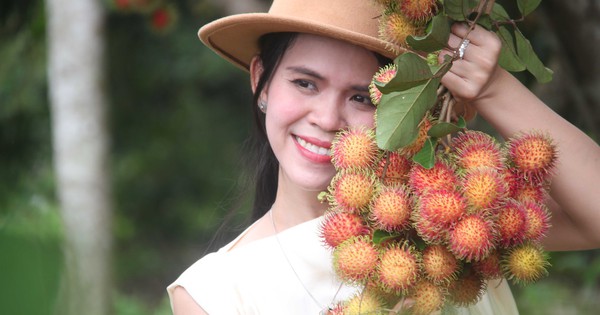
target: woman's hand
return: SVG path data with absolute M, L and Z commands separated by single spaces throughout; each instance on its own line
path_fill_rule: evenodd
M 444 86 L 448 88 L 456 100 L 463 103 L 469 103 L 487 97 L 488 87 L 493 83 L 498 66 L 498 60 L 502 44 L 498 37 L 493 33 L 478 25 L 469 33 L 469 26 L 463 23 L 457 23 L 452 26 L 448 45 L 457 49 L 461 45 L 463 38 L 467 38 L 470 42 L 464 50 L 464 54 L 463 59 L 456 59 L 453 64 L 449 72 L 445 74 L 441 81 Z M 455 52 L 450 50 L 443 50 L 439 59 L 441 63 L 446 55 L 453 56 Z

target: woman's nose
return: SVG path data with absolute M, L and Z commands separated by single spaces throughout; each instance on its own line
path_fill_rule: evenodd
M 347 124 L 343 108 L 343 100 L 333 97 L 321 100 L 313 104 L 312 117 L 311 123 L 319 126 L 323 131 L 337 131 L 345 128 Z

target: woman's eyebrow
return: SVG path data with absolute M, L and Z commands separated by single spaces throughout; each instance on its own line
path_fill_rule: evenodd
M 325 79 L 323 76 L 316 72 L 312 70 L 305 67 L 299 66 L 291 66 L 286 68 L 286 70 L 288 70 L 299 73 L 307 75 L 319 80 L 323 80 Z

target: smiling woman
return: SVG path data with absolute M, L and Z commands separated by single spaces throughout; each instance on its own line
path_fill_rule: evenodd
M 204 26 L 200 31 L 202 41 L 224 58 L 249 72 L 253 91 L 256 127 L 255 141 L 258 154 L 255 199 L 253 213 L 255 222 L 234 240 L 217 252 L 205 256 L 184 272 L 168 289 L 175 314 L 322 314 L 388 313 L 412 305 L 412 299 L 390 304 L 370 293 L 375 290 L 402 295 L 407 292 L 394 292 L 384 287 L 375 287 L 367 281 L 343 282 L 332 269 L 332 252 L 321 242 L 320 233 L 327 205 L 319 201 L 318 194 L 327 188 L 336 172 L 331 162 L 331 148 L 336 134 L 344 129 L 374 127 L 375 106 L 371 102 L 368 88 L 374 74 L 402 50 L 399 45 L 379 39 L 378 19 L 382 8 L 378 3 L 391 1 L 339 0 L 275 0 L 269 13 L 242 14 L 223 18 Z M 465 25 L 455 24 L 448 42 L 457 47 L 468 34 L 470 42 L 461 49 L 460 57 L 441 81 L 455 97 L 475 109 L 506 137 L 525 129 L 535 128 L 550 132 L 563 153 L 555 178 L 558 182 L 548 203 L 555 215 L 554 226 L 545 245 L 551 248 L 592 248 L 600 246 L 598 197 L 561 199 L 568 193 L 589 197 L 589 187 L 598 187 L 600 180 L 583 170 L 600 170 L 600 149 L 588 137 L 556 115 L 515 79 L 497 66 L 501 43 L 495 35 L 479 27 L 470 30 Z M 497 278 L 486 282 L 487 286 L 476 304 L 453 309 L 458 314 L 518 314 L 507 282 Z M 338 222 L 342 229 L 354 229 L 361 235 L 343 246 L 350 262 L 344 268 L 348 270 L 383 259 L 378 250 L 369 246 L 370 231 L 357 227 L 351 213 Z M 427 293 L 410 291 L 412 297 Z

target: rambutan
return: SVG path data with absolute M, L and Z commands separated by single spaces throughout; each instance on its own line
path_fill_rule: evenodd
M 468 306 L 477 303 L 481 298 L 486 288 L 486 283 L 482 277 L 469 268 L 466 268 L 456 281 L 453 281 L 448 288 L 449 296 L 449 300 L 453 302 L 455 305 L 462 306 Z
M 325 216 L 320 227 L 320 231 L 321 237 L 330 248 L 334 248 L 346 240 L 354 236 L 365 235 L 369 234 L 369 229 L 362 218 L 357 214 L 342 212 L 331 212 Z
M 541 133 L 526 133 L 520 134 L 510 139 L 507 144 L 509 161 L 510 160 L 518 170 L 527 178 L 541 182 L 546 181 L 552 172 L 557 160 L 557 149 L 551 138 Z
M 439 244 L 437 245 L 430 245 L 423 250 L 422 257 L 422 265 L 425 276 L 435 284 L 446 284 L 455 279 L 460 269 L 460 263 L 455 257 L 445 246 Z
M 513 196 L 515 199 L 523 202 L 528 201 L 532 202 L 543 203 L 547 195 L 548 188 L 542 183 L 535 183 L 528 181 L 523 180 L 518 187 L 514 192 Z
M 351 315 L 368 314 L 381 315 L 385 314 L 386 305 L 382 299 L 376 294 L 368 290 L 364 290 L 363 292 L 356 294 L 347 301 L 344 305 L 344 315 Z
M 402 0 L 400 5 L 400 9 L 403 15 L 412 21 L 417 23 L 421 23 L 429 21 L 437 12 L 437 0 Z
M 378 152 L 378 148 L 375 139 L 375 134 L 373 130 L 362 127 L 353 127 L 348 129 L 338 132 L 332 143 L 332 162 L 336 169 L 359 168 L 367 168 L 371 167 L 376 159 Z
M 461 182 L 464 195 L 468 201 L 469 204 L 474 207 L 476 211 L 483 209 L 490 208 L 498 205 L 502 199 L 506 197 L 508 192 L 508 187 L 503 178 L 503 173 L 491 168 L 486 167 L 473 169 L 467 172 Z
M 498 209 L 496 215 L 496 229 L 498 233 L 499 244 L 505 248 L 521 243 L 526 235 L 527 223 L 526 211 L 523 205 L 518 201 L 508 198 L 504 205 Z
M 394 185 L 407 183 L 408 179 L 408 174 L 412 166 L 412 161 L 405 156 L 397 152 L 387 152 L 387 154 L 379 163 L 378 167 L 376 171 L 376 176 L 386 185 Z
M 378 261 L 379 253 L 378 249 L 369 236 L 355 236 L 343 242 L 336 247 L 333 252 L 333 265 L 337 275 L 344 281 L 350 283 L 363 283 L 371 277 L 377 265 Z
M 428 131 L 432 128 L 431 116 L 427 113 L 421 121 L 418 126 L 419 130 L 417 136 L 414 141 L 410 144 L 400 149 L 399 152 L 404 155 L 410 157 L 414 156 L 418 152 L 422 149 L 428 137 Z
M 437 225 L 432 222 L 430 218 L 420 216 L 417 214 L 412 217 L 414 221 L 413 225 L 418 235 L 425 241 L 432 244 L 437 244 L 446 242 L 448 239 L 448 229 L 441 225 L 437 224 Z
M 461 168 L 468 170 L 483 167 L 490 167 L 499 170 L 503 168 L 504 164 L 503 156 L 497 141 L 489 135 L 482 132 L 469 130 L 461 133 L 453 139 L 452 143 L 456 152 L 456 161 Z
M 345 170 L 339 171 L 333 179 L 330 185 L 330 193 L 328 197 L 331 207 L 338 207 L 347 212 L 355 213 L 363 210 L 367 208 L 376 189 L 376 181 L 375 177 L 369 170 L 346 169 Z
M 392 244 L 383 250 L 377 269 L 377 276 L 376 280 L 381 288 L 386 292 L 391 292 L 399 294 L 404 293 L 416 283 L 420 272 L 420 267 L 421 255 L 412 247 L 405 244 Z
M 530 242 L 528 242 L 512 248 L 511 248 L 504 257 L 502 263 L 506 278 L 514 281 L 515 283 L 523 285 L 531 283 L 536 281 L 542 277 L 548 274 L 547 269 L 550 265 L 547 259 L 547 255 L 540 246 Z
M 373 105 L 377 106 L 380 102 L 382 95 L 381 91 L 377 87 L 376 83 L 386 84 L 395 77 L 397 70 L 397 66 L 394 64 L 389 64 L 381 68 L 373 77 L 371 82 L 369 86 L 369 92 L 371 100 Z
M 467 207 L 466 201 L 461 194 L 455 191 L 441 190 L 430 190 L 425 193 L 419 198 L 418 207 L 418 216 L 429 219 L 434 225 L 438 225 L 446 227 L 455 222 L 466 213 Z
M 369 218 L 374 222 L 374 227 L 380 229 L 388 231 L 399 231 L 405 229 L 410 223 L 410 219 L 412 211 L 410 195 L 406 187 L 384 186 L 379 191 L 373 198 L 370 207 L 370 214 Z
M 446 163 L 438 160 L 431 169 L 427 169 L 417 163 L 414 164 L 409 173 L 409 185 L 416 195 L 420 195 L 429 190 L 453 190 L 457 187 L 458 180 L 453 169 Z
M 417 26 L 402 14 L 393 11 L 391 12 L 387 12 L 380 18 L 379 33 L 380 38 L 385 41 L 403 47 L 407 47 L 406 38 L 411 35 L 422 35 L 424 27 Z
M 525 210 L 526 218 L 526 222 L 525 239 L 537 241 L 541 240 L 545 236 L 547 232 L 550 227 L 550 219 L 549 212 L 545 204 L 528 201 L 522 203 Z
M 483 214 L 479 213 L 465 216 L 456 224 L 449 234 L 449 250 L 459 259 L 466 260 L 467 262 L 474 261 L 478 261 L 486 257 L 494 248 L 496 239 L 493 222 Z
M 501 278 L 503 275 L 503 271 L 501 267 L 501 256 L 498 250 L 494 250 L 485 258 L 477 262 L 474 262 L 472 266 L 475 271 L 485 280 L 489 280 Z
M 430 282 L 425 280 L 421 280 L 413 287 L 410 298 L 415 302 L 410 308 L 410 314 L 417 315 L 429 315 L 441 309 L 445 301 L 445 297 L 447 293 L 445 289 Z

